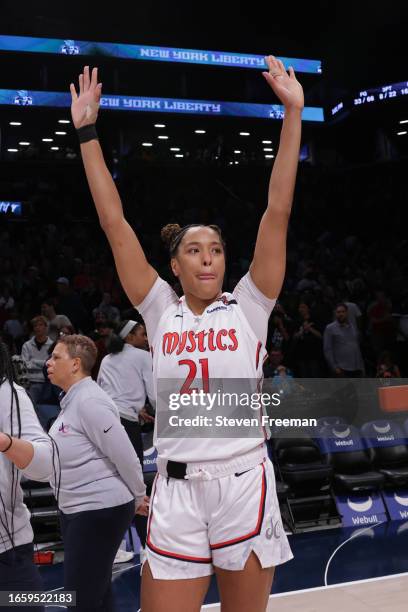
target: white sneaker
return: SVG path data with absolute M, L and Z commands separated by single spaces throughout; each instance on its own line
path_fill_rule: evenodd
M 134 555 L 134 552 L 128 552 L 121 549 L 120 548 L 117 552 L 113 563 L 115 564 L 128 562 L 133 559 Z

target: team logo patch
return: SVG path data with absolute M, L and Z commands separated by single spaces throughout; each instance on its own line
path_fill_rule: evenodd
M 282 524 L 280 520 L 277 520 L 275 524 L 273 523 L 273 519 L 271 518 L 268 522 L 269 525 L 266 530 L 265 534 L 267 539 L 271 541 L 272 537 L 276 539 L 280 539 L 282 530 Z
M 58 431 L 64 434 L 67 434 L 69 430 L 69 425 L 64 425 L 63 421 L 58 429 Z

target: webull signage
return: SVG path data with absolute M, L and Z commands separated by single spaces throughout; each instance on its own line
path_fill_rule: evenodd
M 157 470 L 157 450 L 153 447 L 144 450 L 143 472 L 156 472 Z
M 342 516 L 342 526 L 348 526 L 357 527 L 374 525 L 387 520 L 386 510 L 384 504 L 380 495 L 376 492 L 372 492 L 368 495 L 336 495 L 336 503 L 339 514 Z
M 391 520 L 408 520 L 408 489 L 398 489 L 396 490 L 386 490 L 383 492 L 383 496 L 386 507 L 390 516 Z

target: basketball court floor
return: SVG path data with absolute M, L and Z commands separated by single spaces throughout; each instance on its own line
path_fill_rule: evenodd
M 295 558 L 286 564 L 277 568 L 273 588 L 267 612 L 370 612 L 406 612 L 408 603 L 408 521 L 393 521 L 362 528 L 340 528 L 290 535 L 289 539 Z M 118 612 L 138 612 L 140 607 L 140 567 L 137 555 L 133 562 L 114 566 L 112 580 Z M 40 568 L 47 591 L 61 590 L 63 565 L 59 563 L 53 566 Z M 216 583 L 213 579 L 202 611 L 216 612 L 220 610 Z M 49 610 L 60 610 L 62 607 L 50 606 Z

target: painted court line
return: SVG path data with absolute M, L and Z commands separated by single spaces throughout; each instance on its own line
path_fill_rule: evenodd
M 395 574 L 388 575 L 372 578 L 341 583 L 338 583 L 325 586 L 315 587 L 307 589 L 296 590 L 283 593 L 279 593 L 270 595 L 269 599 L 275 598 L 273 599 L 279 598 L 305 593 L 313 592 L 323 590 L 355 585 L 378 581 L 391 579 L 404 577 L 408 576 L 408 571 L 403 573 Z M 210 609 L 219 606 L 220 602 L 216 603 L 203 605 L 201 609 Z
M 356 531 L 336 548 L 330 557 L 326 565 L 324 576 L 324 586 L 329 586 L 327 583 L 327 578 L 329 566 L 332 560 L 338 551 L 346 544 L 352 540 L 358 538 L 361 534 L 382 524 L 387 521 L 383 521 L 373 525 L 372 525 L 362 530 Z

